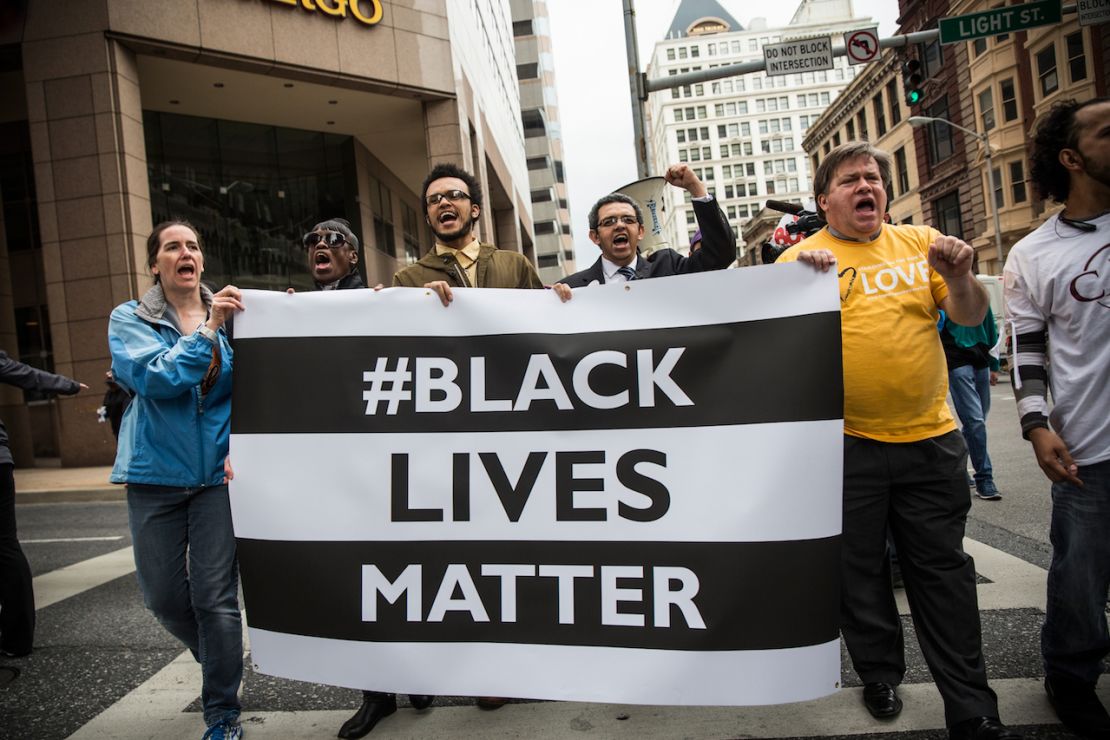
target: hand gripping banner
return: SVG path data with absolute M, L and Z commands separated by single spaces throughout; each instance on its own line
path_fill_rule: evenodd
M 231 452 L 236 474 L 231 493 L 253 660 L 263 674 L 380 691 L 651 704 L 747 705 L 807 700 L 835 692 L 840 674 L 838 630 L 843 416 L 839 300 L 835 277 L 799 264 L 751 268 L 579 289 L 566 305 L 551 291 L 463 289 L 446 309 L 429 290 L 403 288 L 295 294 L 244 291 L 246 311 L 237 318 Z

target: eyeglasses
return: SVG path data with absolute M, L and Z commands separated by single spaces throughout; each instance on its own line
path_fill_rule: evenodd
M 614 216 L 608 217 L 599 221 L 598 226 L 604 228 L 609 228 L 615 226 L 620 223 L 630 227 L 639 223 L 638 219 L 635 216 L 625 215 L 620 217 Z
M 457 202 L 470 199 L 470 194 L 460 190 L 454 189 L 439 193 L 428 194 L 425 199 L 428 206 L 433 206 L 446 199 L 452 202 Z
M 334 249 L 348 242 L 343 234 L 337 232 L 312 232 L 305 235 L 302 240 L 303 247 L 307 250 L 315 248 L 321 241 L 327 248 Z

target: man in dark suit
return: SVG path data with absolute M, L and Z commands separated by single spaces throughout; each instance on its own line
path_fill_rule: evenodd
M 643 216 L 639 205 L 631 198 L 620 193 L 612 193 L 599 199 L 589 213 L 590 239 L 601 248 L 602 255 L 593 265 L 560 281 L 574 288 L 592 285 L 666 276 L 726 268 L 735 258 L 736 240 L 725 216 L 702 182 L 686 164 L 670 166 L 664 176 L 669 184 L 686 189 L 691 195 L 695 214 L 702 236 L 702 247 L 685 257 L 672 249 L 658 250 L 645 257 L 638 254 L 638 244 L 644 235 Z

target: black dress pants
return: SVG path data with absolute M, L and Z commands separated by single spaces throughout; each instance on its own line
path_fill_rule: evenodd
M 15 489 L 12 463 L 0 464 L 0 649 L 15 654 L 23 654 L 31 651 L 35 622 L 35 609 L 31 570 L 17 539 L 15 508 Z
M 844 498 L 842 552 L 842 633 L 856 671 L 863 682 L 900 683 L 905 671 L 903 634 L 893 592 L 886 539 L 888 529 L 895 544 L 917 637 L 945 706 L 946 724 L 951 725 L 976 716 L 998 717 L 996 694 L 988 687 L 982 651 L 974 563 L 961 547 L 971 501 L 966 472 L 967 448 L 958 430 L 938 437 L 911 443 L 887 443 L 845 435 L 844 452 Z

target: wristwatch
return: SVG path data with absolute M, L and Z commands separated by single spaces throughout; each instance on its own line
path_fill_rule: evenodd
M 202 323 L 197 329 L 197 333 L 204 337 L 209 341 L 214 344 L 218 343 L 217 333 Z

